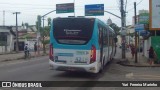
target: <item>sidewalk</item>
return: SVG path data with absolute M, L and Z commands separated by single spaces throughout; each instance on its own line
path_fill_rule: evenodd
M 15 60 L 24 59 L 24 52 L 20 52 L 18 53 L 4 54 L 0 55 L 0 62 L 7 61 Z M 36 57 L 42 56 L 46 56 L 43 54 L 43 51 L 40 51 L 40 55 Z M 35 57 L 34 56 L 34 52 L 30 52 L 31 54 L 31 58 Z M 46 52 L 47 54 L 45 55 L 48 55 L 48 49 Z
M 160 64 L 156 64 L 150 65 L 148 62 L 148 58 L 142 55 L 142 53 L 137 53 L 137 63 L 135 63 L 135 58 L 132 59 L 132 56 L 130 51 L 126 51 L 126 59 L 122 59 L 118 62 L 120 65 L 127 66 L 140 67 L 160 67 Z

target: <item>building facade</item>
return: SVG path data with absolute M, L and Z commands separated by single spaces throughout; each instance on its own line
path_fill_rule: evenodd
M 14 49 L 14 42 L 15 34 L 11 29 L 11 27 L 7 26 L 0 26 L 0 53 L 9 52 L 13 51 Z

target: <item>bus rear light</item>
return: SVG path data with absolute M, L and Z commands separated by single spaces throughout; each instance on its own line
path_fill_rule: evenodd
M 53 48 L 53 44 L 50 44 L 49 57 L 50 60 L 54 61 Z
M 91 48 L 90 60 L 90 64 L 95 62 L 96 60 L 96 48 L 93 44 Z

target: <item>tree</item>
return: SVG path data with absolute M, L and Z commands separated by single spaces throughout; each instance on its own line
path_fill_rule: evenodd
M 29 25 L 28 23 L 23 24 L 27 27 L 25 28 L 28 29 Z
M 38 29 L 38 21 L 35 22 L 36 26 L 37 31 Z
M 48 23 L 48 26 L 45 26 L 43 30 L 43 27 L 41 27 L 41 16 L 39 15 L 37 16 L 36 27 L 39 31 L 42 37 L 49 37 L 50 28 L 51 22 L 51 18 L 49 18 L 47 19 Z M 49 40 L 46 40 L 45 38 L 44 42 L 41 38 L 42 45 L 43 43 L 43 49 L 45 54 L 46 50 L 45 48 L 47 43 L 48 44 L 49 44 Z
M 52 25 L 51 24 L 51 18 L 49 18 L 47 19 L 48 23 L 48 26 Z
M 44 32 L 42 28 L 40 30 L 41 36 L 45 35 L 43 36 L 48 37 L 49 37 L 50 33 L 50 26 L 45 26 L 44 28 Z
M 50 33 L 50 26 L 46 26 L 45 28 L 44 26 L 44 36 L 49 37 Z
M 24 23 L 22 21 L 22 26 L 24 29 Z
M 121 34 L 119 33 L 120 29 L 120 27 L 118 27 L 115 23 L 111 23 L 113 24 L 110 24 L 110 27 L 114 29 L 117 35 Z

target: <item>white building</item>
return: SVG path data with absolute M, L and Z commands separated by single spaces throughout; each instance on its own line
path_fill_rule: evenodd
M 0 48 L 0 53 L 13 51 L 14 49 L 14 40 L 15 34 L 11 29 L 11 27 L 5 26 L 0 26 L 0 45 L 1 43 Z
M 126 42 L 129 44 L 134 44 L 135 40 L 134 39 L 134 35 L 132 36 L 130 36 L 130 34 L 134 34 L 135 30 L 133 25 L 130 25 L 126 27 L 127 36 L 126 37 Z
M 9 52 L 16 50 L 16 27 L 14 26 L 0 26 L 0 53 Z M 23 51 L 24 50 L 24 46 L 26 42 L 27 43 L 31 46 L 32 51 L 33 50 L 33 46 L 37 39 L 36 36 L 36 32 L 37 30 L 35 25 L 31 25 L 33 26 L 29 26 L 28 28 L 21 27 L 23 26 L 18 26 L 18 32 L 19 38 L 18 42 L 19 40 L 18 46 L 20 51 Z M 29 35 L 30 38 L 28 39 L 25 38 L 26 35 Z

